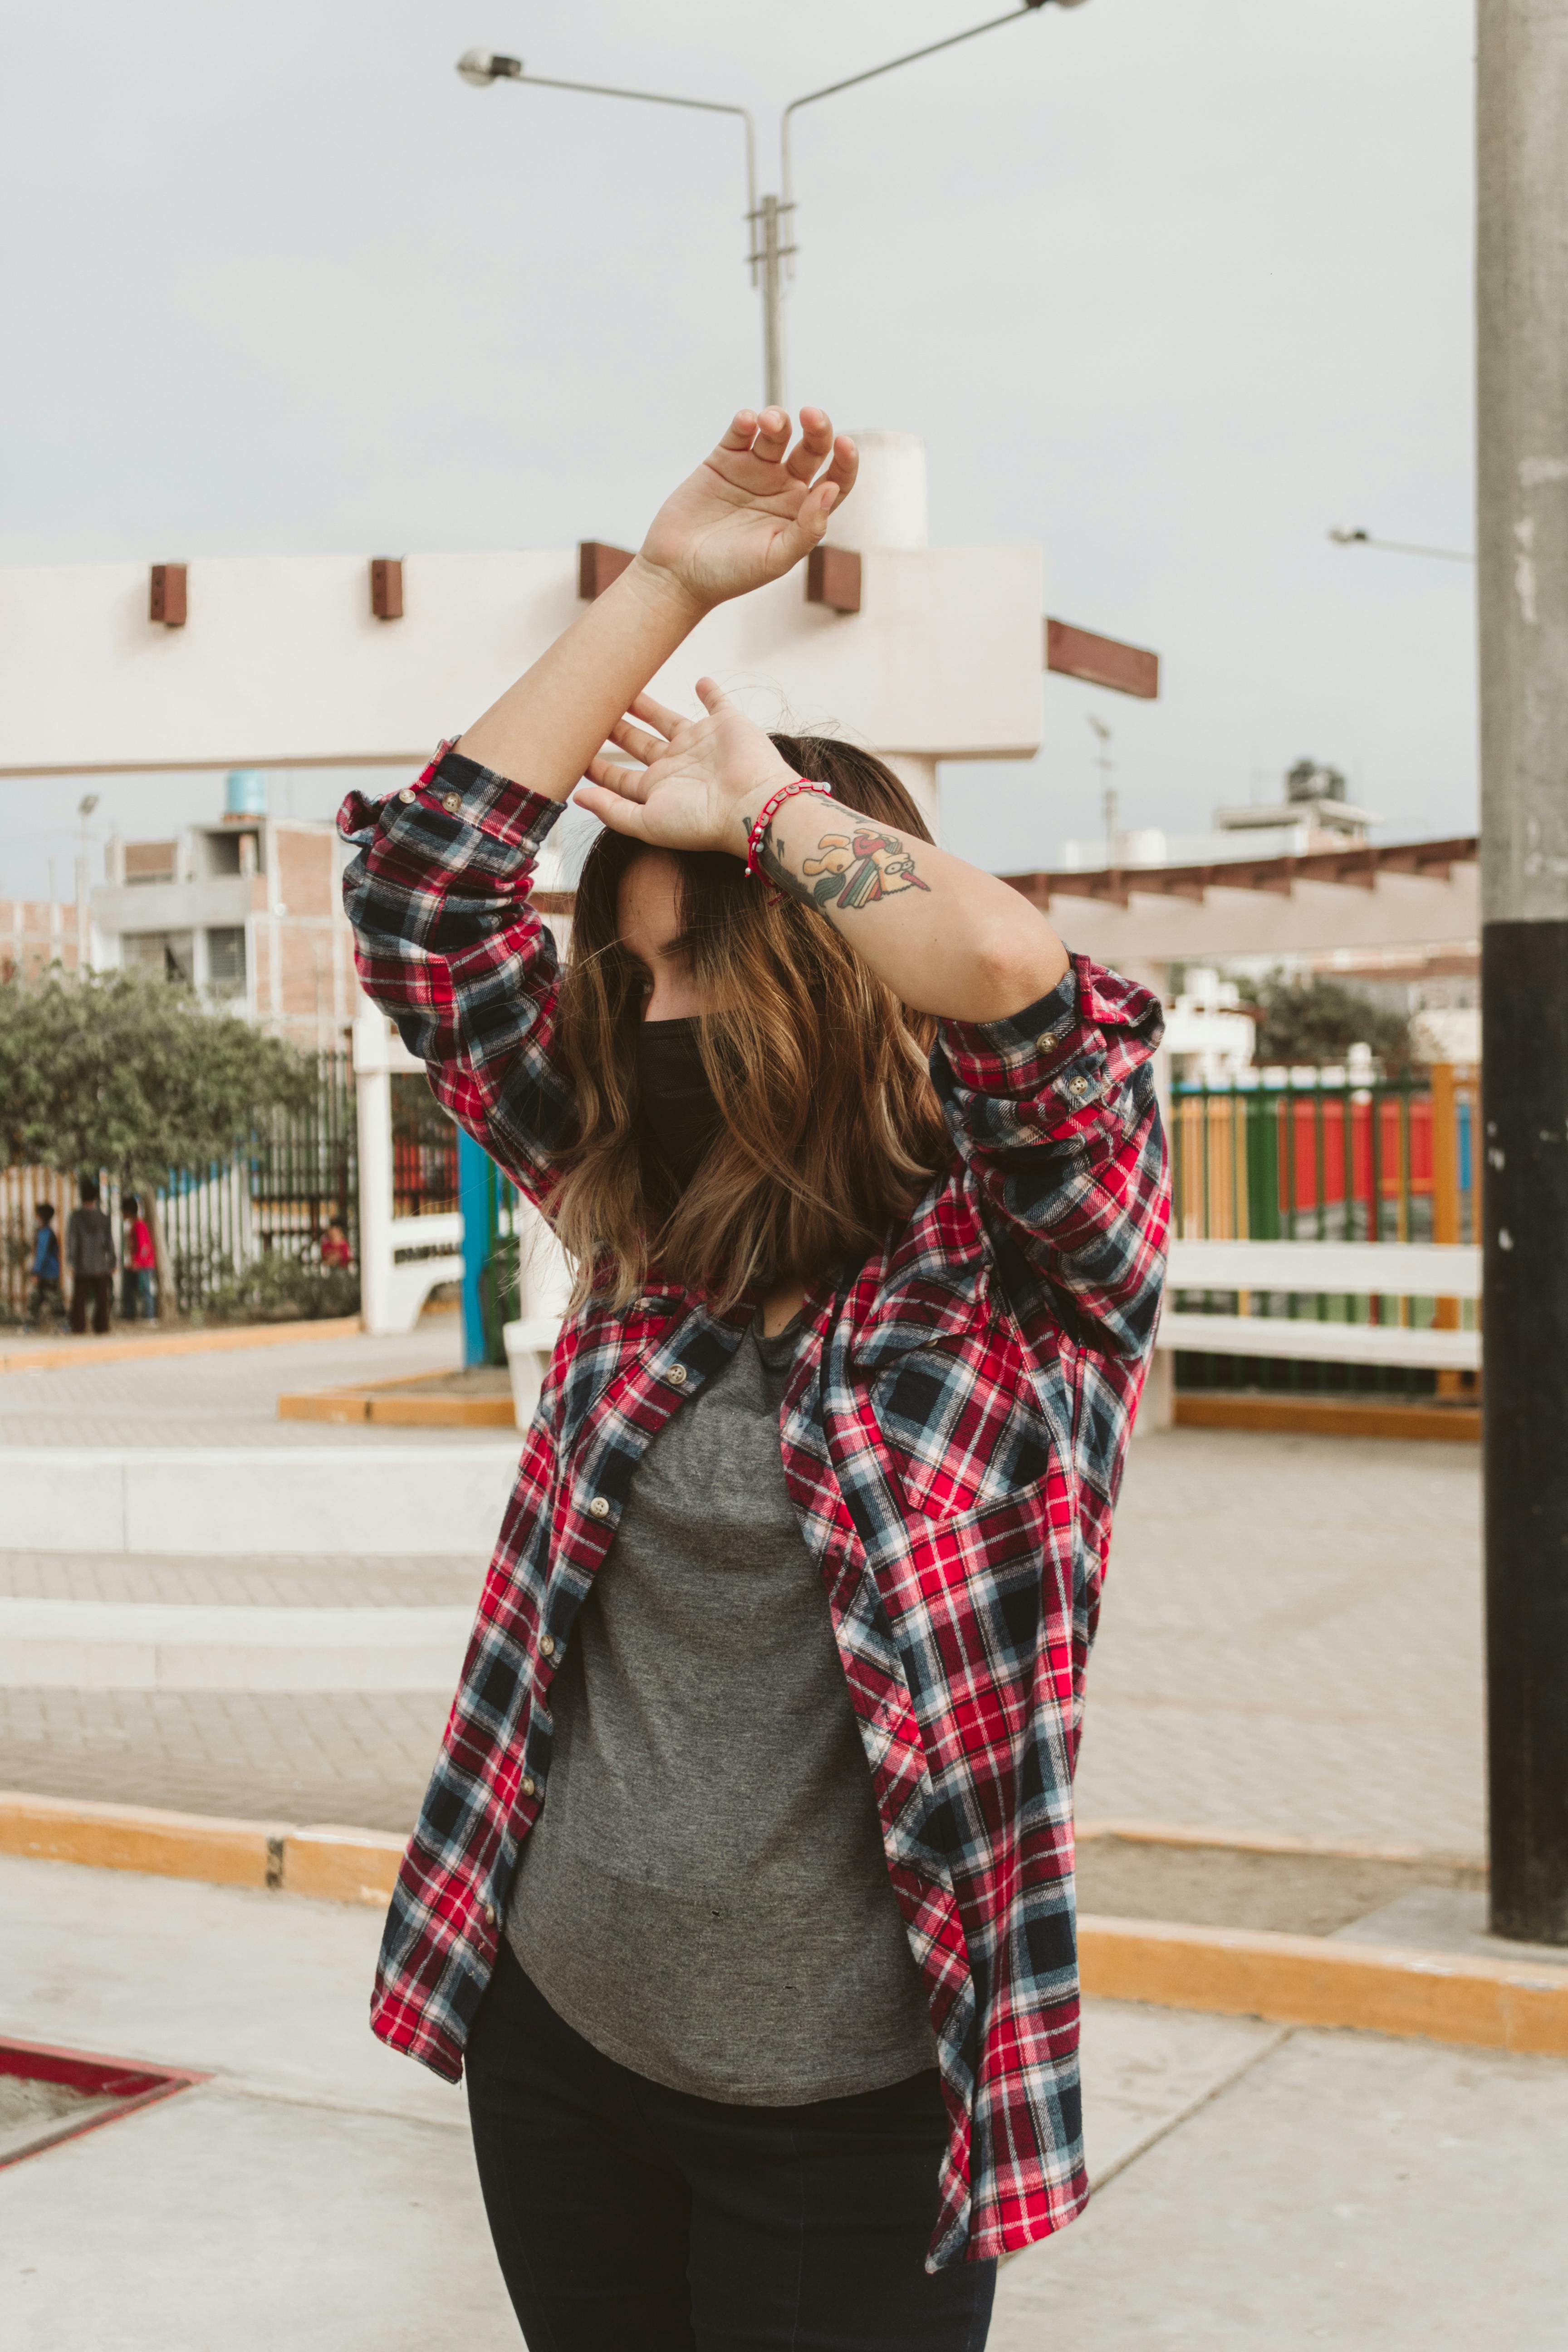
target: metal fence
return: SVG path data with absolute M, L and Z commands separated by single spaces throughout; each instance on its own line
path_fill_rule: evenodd
M 1262 1075 L 1226 1087 L 1177 1085 L 1173 1090 L 1172 1139 L 1174 1229 L 1182 1238 L 1462 1243 L 1479 1235 L 1479 1083 L 1472 1072 L 1438 1065 L 1418 1076 L 1352 1086 L 1342 1072 L 1292 1072 L 1277 1082 Z M 1474 1327 L 1474 1301 L 1254 1293 L 1243 1303 L 1249 1314 L 1447 1328 Z M 1407 1394 L 1462 1393 L 1475 1386 L 1474 1375 L 1273 1360 L 1265 1384 L 1287 1388 L 1367 1389 Z M 1184 1387 L 1232 1386 L 1237 1377 L 1234 1359 L 1182 1354 L 1177 1359 L 1177 1381 Z M 1172 1304 L 1226 1311 L 1237 1297 L 1183 1291 Z
M 227 1162 L 168 1170 L 156 1188 L 162 1313 L 190 1317 L 213 1312 L 239 1318 L 352 1311 L 357 1302 L 357 1150 L 352 1066 L 345 1055 L 319 1055 L 316 1099 L 303 1113 L 270 1113 L 259 1120 L 248 1147 Z M 68 1213 L 77 1198 L 78 1172 L 24 1167 L 0 1171 L 0 1315 L 15 1324 L 26 1315 L 36 1204 L 53 1202 L 63 1254 Z M 125 1188 L 111 1171 L 100 1171 L 100 1200 L 120 1234 Z M 333 1224 L 340 1227 L 347 1260 L 331 1237 Z

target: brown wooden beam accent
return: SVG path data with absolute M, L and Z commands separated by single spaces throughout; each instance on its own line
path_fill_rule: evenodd
M 862 564 L 859 551 L 821 545 L 810 551 L 807 561 L 805 594 L 807 603 L 822 604 L 839 613 L 853 614 L 861 611 L 862 585 Z
M 1044 622 L 1044 667 L 1046 670 L 1069 676 L 1141 698 L 1158 698 L 1160 657 L 1152 651 L 1112 640 L 1048 617 Z
M 187 566 L 183 563 L 154 563 L 150 570 L 149 619 L 153 623 L 173 628 L 185 626 L 187 619 Z
M 403 567 L 402 559 L 380 558 L 371 560 L 369 567 L 372 613 L 374 618 L 384 621 L 400 620 L 404 616 Z
M 1253 890 L 1288 896 L 1298 879 L 1364 889 L 1374 889 L 1378 872 L 1409 873 L 1424 878 L 1447 880 L 1454 865 L 1476 862 L 1479 846 L 1475 836 L 1382 847 L 1365 844 L 1342 849 L 1263 858 L 1211 861 L 1201 865 L 1030 873 L 1002 877 L 1037 905 L 1047 907 L 1053 896 L 1107 900 L 1126 906 L 1131 895 L 1176 897 L 1200 902 L 1210 889 Z
M 578 595 L 583 601 L 594 601 L 618 578 L 634 559 L 632 551 L 602 542 L 590 541 L 579 543 Z

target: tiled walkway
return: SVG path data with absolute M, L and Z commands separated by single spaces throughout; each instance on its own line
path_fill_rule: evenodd
M 1090 1684 L 1079 1790 L 1079 1814 L 1478 1853 L 1484 1843 L 1478 1450 L 1468 1447 L 1179 1431 L 1136 1441 L 1126 1480 Z M 0 1692 L 0 1786 L 205 1810 L 400 1827 L 411 1822 L 446 1712 L 445 1697 Z M 408 1342 L 360 1342 L 0 1380 L 4 1424 L 110 1442 L 105 1419 L 153 1443 L 268 1443 L 273 1398 L 308 1370 L 317 1382 L 358 1377 L 371 1349 L 389 1378 L 446 1354 L 446 1330 Z M 298 1605 L 448 1605 L 478 1597 L 484 1559 L 163 1559 L 19 1554 L 0 1557 L 0 1593 L 22 1597 Z M 358 1432 L 321 1428 L 322 1444 L 355 1444 Z M 282 1425 L 292 1444 L 309 1424 Z
M 1136 1440 L 1120 1508 L 1099 1641 L 1091 1666 L 1078 1797 L 1079 1813 L 1479 1853 L 1485 1845 L 1479 1448 L 1468 1446 L 1190 1431 Z
M 328 1446 L 385 1442 L 385 1430 L 277 1420 L 277 1398 L 281 1391 L 315 1390 L 448 1369 L 458 1361 L 460 1338 L 456 1318 L 437 1320 L 405 1337 L 377 1339 L 358 1336 L 244 1350 L 0 1373 L 0 1446 Z M 421 1444 L 472 1441 L 472 1431 L 418 1431 Z

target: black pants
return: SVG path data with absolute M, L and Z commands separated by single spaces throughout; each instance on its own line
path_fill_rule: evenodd
M 70 1316 L 71 1329 L 78 1334 L 85 1333 L 89 1307 L 92 1315 L 92 1328 L 95 1333 L 107 1333 L 110 1328 L 110 1314 L 113 1280 L 112 1274 L 87 1275 L 78 1273 L 73 1279 Z
M 988 2332 L 995 2264 L 957 2262 L 931 2277 L 923 2269 L 948 2123 L 934 2068 L 885 2091 L 792 2107 L 734 2106 L 666 2089 L 603 2057 L 554 2014 L 504 1945 L 467 2049 L 468 2095 L 479 2171 L 499 2261 L 530 2352 L 981 2352 Z

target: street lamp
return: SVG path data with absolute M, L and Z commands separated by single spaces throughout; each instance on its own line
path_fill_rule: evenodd
M 1387 541 L 1373 535 L 1363 528 L 1344 528 L 1331 527 L 1327 533 L 1331 542 L 1342 546 L 1363 545 L 1384 551 L 1392 551 L 1433 559 L 1475 563 L 1473 553 L 1410 543 Z
M 790 144 L 791 117 L 802 108 L 1037 12 L 1048 5 L 1075 8 L 1083 0 L 1022 0 L 1010 12 L 791 101 L 783 111 L 780 138 L 782 195 L 756 194 L 755 143 L 753 119 L 746 108 L 662 93 L 569 80 L 529 73 L 520 58 L 473 47 L 458 61 L 457 72 L 472 87 L 486 88 L 499 80 L 732 115 L 743 121 L 746 142 L 747 220 L 752 233 L 747 260 L 752 282 L 763 295 L 764 404 L 783 404 L 784 394 L 783 311 L 784 264 L 793 262 L 797 248 L 784 242 L 784 217 L 793 210 Z
M 1085 712 L 1086 721 L 1097 739 L 1099 749 L 1095 761 L 1100 775 L 1103 821 L 1106 839 L 1107 868 L 1115 872 L 1120 866 L 1120 832 L 1118 792 L 1113 781 L 1115 763 L 1112 751 L 1113 729 L 1095 713 Z

